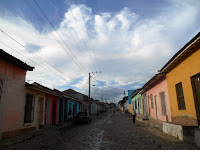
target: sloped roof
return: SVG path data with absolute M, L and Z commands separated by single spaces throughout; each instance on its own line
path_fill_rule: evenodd
M 140 91 L 142 89 L 136 89 L 132 94 L 130 97 L 131 98 L 135 97 Z
M 191 52 L 192 48 L 193 47 L 198 46 L 200 42 L 200 32 L 194 37 L 184 46 L 168 61 L 161 69 L 160 72 L 167 72 L 165 71 L 171 67 L 169 66 L 176 65 L 178 61 L 180 61 L 186 57 L 186 56 L 191 54 L 188 51 L 190 50 Z M 178 58 L 180 59 L 177 59 Z
M 29 88 L 42 91 L 42 92 L 54 95 L 59 96 L 57 95 L 61 95 L 57 93 L 57 91 L 51 89 L 40 84 L 36 82 L 35 82 L 31 84 L 27 83 L 24 85 L 28 88 Z
M 86 95 L 82 93 L 76 91 L 70 88 L 70 89 L 62 91 L 64 92 L 62 93 L 71 94 L 79 94 L 83 95 L 83 100 L 87 100 L 85 101 L 89 100 L 89 97 Z
M 13 64 L 14 65 L 18 66 L 19 67 L 24 70 L 33 71 L 34 67 L 32 67 L 28 65 L 20 60 L 9 54 L 4 51 L 5 50 L 0 49 L 0 58 L 5 60 L 6 61 L 7 61 Z

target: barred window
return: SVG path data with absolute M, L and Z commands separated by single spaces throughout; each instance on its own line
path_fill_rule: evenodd
M 180 83 L 179 83 L 175 85 L 176 89 L 177 97 L 178 105 L 178 109 L 181 110 L 185 110 L 186 109 L 184 97 L 182 85 L 181 81 Z
M 140 96 L 140 108 L 142 108 L 142 100 Z
M 154 109 L 154 107 L 153 96 L 154 95 L 150 94 L 151 100 L 151 108 Z
M 0 79 L 0 103 L 1 101 L 3 90 L 3 81 L 4 80 Z
M 34 95 L 27 94 L 26 96 L 25 111 L 24 119 L 24 123 L 32 123 L 34 119 L 34 103 L 35 99 Z
M 137 109 L 137 103 L 135 99 L 135 109 Z
M 165 92 L 161 92 L 160 95 L 161 103 L 162 109 L 162 113 L 165 117 L 167 115 L 166 111 L 166 107 L 165 96 Z

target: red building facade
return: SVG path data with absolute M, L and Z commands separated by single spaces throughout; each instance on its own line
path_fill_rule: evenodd
M 50 94 L 46 94 L 45 109 L 45 123 L 46 125 L 51 124 L 49 125 L 54 125 L 58 123 L 58 114 L 57 116 L 58 112 L 58 96 L 57 96 Z

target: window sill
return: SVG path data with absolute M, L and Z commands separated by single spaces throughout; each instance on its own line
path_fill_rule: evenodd
M 34 124 L 32 123 L 24 123 L 23 126 L 32 126 Z

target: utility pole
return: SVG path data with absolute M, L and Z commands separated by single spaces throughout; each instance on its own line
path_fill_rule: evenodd
M 89 109 L 89 114 L 91 114 L 91 110 L 90 99 L 90 93 L 91 95 L 90 90 L 91 86 L 90 88 L 91 84 L 90 86 L 91 77 L 96 73 L 101 73 L 101 71 L 99 72 L 95 71 L 97 72 L 93 72 L 90 73 L 89 71 L 89 88 L 88 93 L 89 91 L 88 95 L 89 99 L 89 106 L 87 107 L 89 107 L 88 111 Z M 92 73 L 92 75 L 90 74 Z
M 90 72 L 92 73 L 89 72 L 89 91 L 88 89 L 89 93 L 88 96 L 90 99 L 90 85 L 91 77 L 95 74 L 96 73 L 101 73 L 101 71 L 99 72 L 95 71 L 97 72 Z M 91 75 L 91 73 L 94 74 L 92 76 Z
M 90 77 L 91 79 L 90 75 L 90 71 L 89 74 L 89 95 L 88 95 L 90 99 Z

